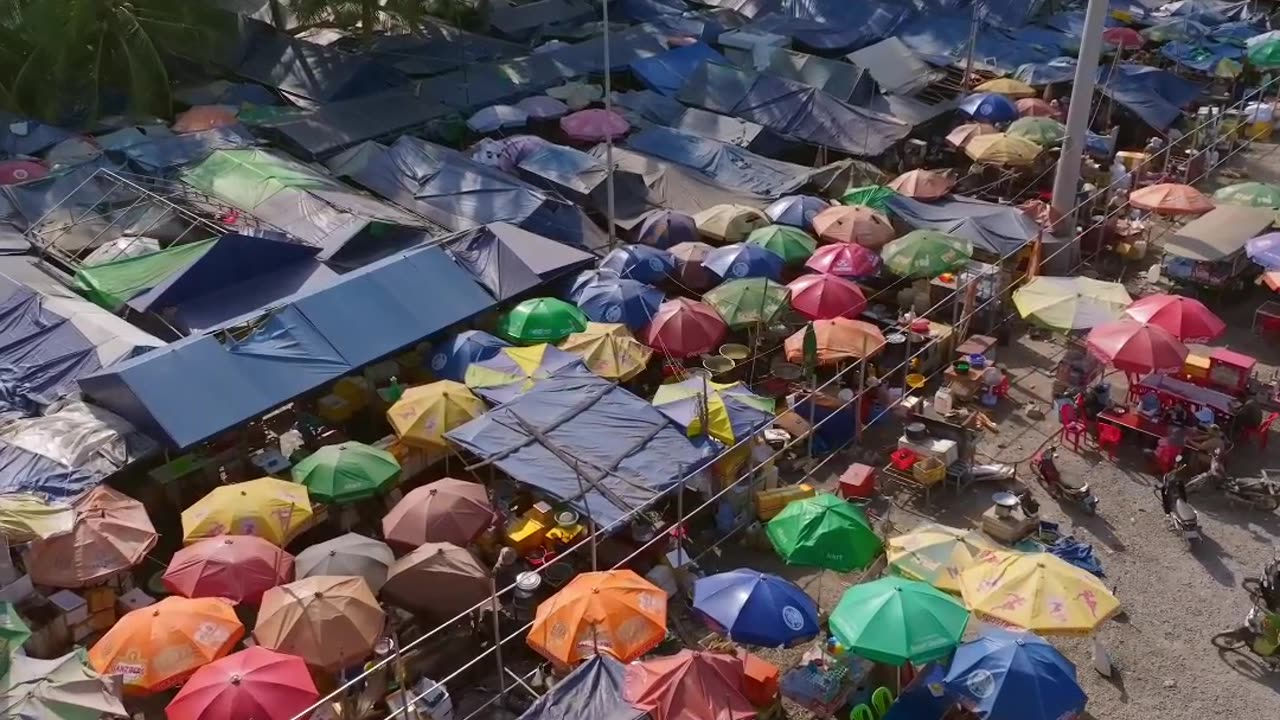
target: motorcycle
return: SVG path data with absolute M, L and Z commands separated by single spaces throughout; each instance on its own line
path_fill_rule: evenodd
M 1177 531 L 1189 548 L 1194 541 L 1201 539 L 1201 535 L 1197 512 L 1186 500 L 1185 487 L 1176 474 L 1183 468 L 1179 466 L 1172 471 L 1164 475 L 1157 485 L 1156 492 L 1171 528 Z
M 1280 612 L 1280 550 L 1277 550 L 1275 556 L 1264 568 L 1261 577 L 1247 577 L 1242 580 L 1241 585 L 1249 595 L 1254 604 L 1273 612 Z
M 1051 445 L 1035 453 L 1030 463 L 1030 469 L 1038 480 L 1053 497 L 1071 501 L 1081 506 L 1087 514 L 1096 514 L 1099 500 L 1092 492 L 1087 482 L 1082 480 L 1065 478 L 1058 469 L 1056 463 L 1057 446 Z
M 1195 492 L 1207 486 L 1217 488 L 1233 499 L 1245 502 L 1256 509 L 1270 512 L 1280 508 L 1280 482 L 1267 476 L 1242 478 L 1235 478 L 1228 476 L 1221 456 L 1222 452 L 1218 449 L 1210 456 L 1210 469 L 1198 474 L 1186 483 L 1187 493 Z
M 1237 651 L 1246 650 L 1274 670 L 1280 670 L 1280 647 L 1277 647 L 1276 636 L 1277 630 L 1275 626 L 1278 616 L 1256 606 L 1251 607 L 1243 624 L 1236 629 L 1215 635 L 1211 640 L 1214 646 L 1225 651 Z

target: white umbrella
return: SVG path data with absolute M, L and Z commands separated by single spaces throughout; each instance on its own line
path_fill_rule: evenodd
M 515 128 L 524 127 L 528 121 L 528 114 L 523 110 L 514 106 L 506 105 L 496 105 L 482 109 L 471 116 L 466 123 L 469 128 L 476 132 L 486 133 L 508 128 Z
M 395 556 L 389 546 L 382 542 L 354 533 L 349 533 L 325 542 L 308 547 L 295 557 L 295 574 L 298 579 L 319 576 L 355 576 L 364 578 L 375 594 L 386 581 L 390 567 L 395 563 Z
M 103 716 L 127 716 L 126 711 L 112 682 L 87 667 L 82 649 L 54 659 L 43 660 L 15 654 L 9 672 L 0 684 L 0 717 L 28 720 L 96 720 Z

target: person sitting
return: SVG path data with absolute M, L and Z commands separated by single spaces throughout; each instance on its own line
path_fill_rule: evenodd
M 1087 391 L 1084 398 L 1083 409 L 1086 418 L 1092 422 L 1096 421 L 1099 414 L 1110 407 L 1110 388 L 1109 383 L 1097 383 Z
M 1211 423 L 1206 430 L 1193 430 L 1186 442 L 1186 447 L 1194 451 L 1191 464 L 1196 472 L 1202 471 L 1210 466 L 1210 459 L 1214 452 L 1224 452 L 1226 448 L 1226 443 L 1219 426 Z
M 1161 409 L 1160 400 L 1157 394 L 1149 392 L 1140 397 L 1139 401 L 1138 412 L 1142 415 L 1150 419 L 1155 419 L 1160 415 Z
M 1166 410 L 1165 415 L 1165 422 L 1171 426 L 1186 427 L 1190 422 L 1190 415 L 1185 406 L 1180 403 L 1175 403 Z
M 1240 404 L 1235 414 L 1235 426 L 1237 431 L 1246 431 L 1256 429 L 1262 424 L 1264 417 L 1262 409 L 1259 403 L 1255 397 L 1250 396 Z

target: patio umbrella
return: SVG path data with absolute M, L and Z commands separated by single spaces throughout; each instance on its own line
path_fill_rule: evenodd
M 786 286 L 762 277 L 729 280 L 703 295 L 703 301 L 716 310 L 730 328 L 746 328 L 771 322 L 788 303 L 789 291 Z
M 1245 182 L 1226 186 L 1213 193 L 1212 198 L 1216 203 L 1260 207 L 1266 207 L 1280 209 L 1280 186 L 1268 183 L 1258 182 Z
M 449 380 L 442 380 L 407 388 L 398 400 L 387 409 L 386 417 L 397 437 L 406 445 L 428 450 L 441 450 L 449 447 L 444 437 L 446 433 L 485 413 L 488 407 L 462 383 Z
M 197 670 L 165 708 L 166 720 L 290 720 L 304 714 L 321 698 L 305 662 L 300 658 L 259 647 L 251 647 L 216 661 Z
M 542 120 L 560 118 L 570 113 L 570 108 L 562 101 L 546 95 L 527 97 L 515 103 L 516 108 L 525 112 L 528 118 Z
M 1239 61 L 1229 58 L 1220 58 L 1213 67 L 1212 72 L 1214 78 L 1233 79 L 1239 76 L 1243 71 L 1243 66 Z
M 916 666 L 946 658 L 959 644 L 969 621 L 969 611 L 953 597 L 923 582 L 892 576 L 853 586 L 846 591 L 831 615 L 829 623 L 832 633 L 847 650 L 860 657 L 895 666 L 911 663 Z
M 1200 301 L 1179 295 L 1157 294 L 1138 299 L 1124 311 L 1124 315 L 1136 321 L 1160 327 L 1184 343 L 1207 343 L 1221 336 L 1226 327 L 1225 323 Z
M 476 394 L 493 404 L 503 404 L 535 386 L 537 382 L 582 366 L 580 359 L 575 355 L 563 351 L 553 345 L 543 343 L 536 345 L 503 349 L 496 357 L 470 364 L 467 371 L 466 383 Z M 577 332 L 585 330 L 588 323 L 584 320 Z
M 293 466 L 291 474 L 294 481 L 305 486 L 315 501 L 328 504 L 342 504 L 378 496 L 392 486 L 399 477 L 401 468 L 394 456 L 387 452 L 356 441 L 349 441 L 339 444 L 322 447 Z
M 1161 183 L 1132 191 L 1128 198 L 1130 204 L 1137 208 L 1164 215 L 1199 215 L 1212 210 L 1214 206 L 1210 199 L 1191 186 L 1177 183 Z
M 124 717 L 128 715 L 113 681 L 87 667 L 84 650 L 79 648 L 60 657 L 51 659 L 39 659 L 23 655 L 13 655 L 12 665 L 0 680 L 0 717 L 16 720 L 96 720 L 103 717 Z
M 971 610 L 981 618 L 1042 634 L 1060 633 L 1069 634 L 1091 633 L 1120 610 L 1120 604 L 1099 578 L 1049 553 L 996 552 L 983 553 L 974 566 L 962 573 L 959 580 L 963 598 Z
M 766 278 L 780 281 L 784 263 L 783 259 L 777 254 L 763 247 L 747 243 L 735 243 L 714 249 L 703 262 L 703 266 L 723 280 L 731 280 L 747 278 Z
M 1001 94 L 981 92 L 969 95 L 960 102 L 959 108 L 975 120 L 992 124 L 998 124 L 1012 121 L 1018 118 L 1018 114 L 1013 101 Z
M 1189 42 L 1200 39 L 1208 34 L 1208 29 L 1203 25 L 1190 19 L 1180 18 L 1174 18 L 1153 26 L 1147 27 L 1140 31 L 1140 35 L 1150 41 L 1157 43 L 1180 42 Z
M 890 538 L 886 545 L 887 558 L 889 567 L 901 575 L 928 583 L 941 590 L 958 594 L 960 590 L 958 578 L 962 572 L 973 566 L 982 552 L 998 550 L 998 546 L 981 533 L 971 530 L 967 531 L 934 523 L 926 523 L 904 534 Z
M 1058 720 L 1065 717 L 1077 717 L 1084 711 L 1088 697 L 1078 682 L 1076 667 L 1046 640 L 1033 633 L 1010 631 L 988 626 L 981 636 L 958 647 L 941 683 L 950 696 L 962 698 L 963 704 L 984 720 Z
M 581 271 L 575 277 L 571 284 L 567 295 L 568 299 L 575 301 L 586 288 L 596 284 L 622 279 L 621 275 L 615 270 L 600 268 L 594 268 Z
M 48 176 L 49 172 L 48 168 L 39 162 L 31 160 L 5 160 L 0 162 L 0 186 L 14 185 Z
M 1060 331 L 1085 330 L 1119 318 L 1124 309 L 1134 302 L 1122 284 L 1083 277 L 1037 277 L 1013 293 L 1012 300 L 1021 317 L 1042 327 Z
M 671 247 L 669 251 L 676 262 L 676 269 L 672 277 L 684 288 L 696 291 L 708 289 L 716 283 L 716 277 L 701 264 L 715 247 L 699 241 L 680 243 Z
M 675 268 L 675 260 L 667 251 L 647 245 L 625 245 L 611 251 L 599 264 L 600 268 L 617 272 L 620 277 L 630 279 L 649 284 L 662 283 Z
M 1189 352 L 1188 348 L 1173 335 L 1161 327 L 1126 318 L 1097 326 L 1092 329 L 1086 338 L 1086 344 L 1093 353 L 1122 371 L 1139 374 L 1174 372 L 1180 371 Z
M 843 205 L 833 207 L 820 213 L 814 220 L 814 228 L 820 240 L 830 243 L 853 243 L 876 250 L 892 240 L 895 234 L 892 224 L 885 215 L 869 206 L 855 205 Z
M 680 382 L 660 385 L 652 400 L 654 406 L 677 425 L 686 429 L 690 438 L 704 434 L 704 419 L 706 424 L 705 433 L 727 445 L 732 445 L 770 422 L 774 418 L 775 403 L 773 399 L 757 395 L 740 383 L 720 384 L 701 377 L 693 377 Z
M 699 239 L 698 229 L 693 217 L 687 214 L 665 209 L 656 209 L 645 213 L 642 220 L 635 233 L 635 242 L 641 244 L 658 248 L 667 249 L 680 243 L 695 242 Z
M 294 563 L 296 578 L 301 579 L 319 576 L 354 576 L 363 578 L 373 592 L 377 593 L 385 582 L 388 571 L 395 560 L 394 553 L 386 543 L 354 533 L 347 533 L 330 540 L 307 547 L 296 556 Z
M 1145 44 L 1145 39 L 1138 31 L 1128 27 L 1111 27 L 1103 31 L 1103 42 L 1114 48 L 1125 49 L 1141 49 Z
M 712 242 L 720 244 L 744 241 L 753 230 L 769 225 L 771 220 L 759 210 L 742 205 L 720 204 L 702 211 L 693 216 L 700 234 Z
M 202 132 L 236 125 L 238 121 L 235 108 L 225 105 L 200 105 L 178 114 L 170 128 L 173 133 L 182 134 Z
M 570 108 L 576 110 L 585 108 L 592 103 L 601 100 L 604 94 L 601 85 L 572 81 L 546 90 L 544 94 L 563 101 Z
M 684 298 L 674 298 L 663 303 L 659 308 L 652 322 L 642 330 L 638 337 L 641 342 L 663 354 L 678 358 L 686 358 L 711 352 L 720 345 L 727 331 L 727 326 L 715 309 L 704 303 Z
M 946 141 L 955 148 L 962 149 L 974 138 L 1000 132 L 991 124 L 972 122 L 959 125 L 947 134 Z
M 430 363 L 431 370 L 440 378 L 461 382 L 465 376 L 467 366 L 473 362 L 494 357 L 502 349 L 511 346 L 508 342 L 490 334 L 479 330 L 468 330 L 455 335 L 435 350 Z
M 427 542 L 398 560 L 391 568 L 380 595 L 390 604 L 421 614 L 443 619 L 453 617 L 468 610 L 490 597 L 489 569 L 480 563 L 470 550 L 447 542 Z M 431 588 L 431 592 L 423 592 L 423 588 Z
M 887 201 L 896 195 L 894 191 L 882 185 L 869 185 L 849 189 L 839 198 L 842 205 L 862 205 L 883 213 L 889 210 Z
M 1272 232 L 1250 239 L 1246 244 L 1246 252 L 1249 258 L 1267 270 L 1280 270 L 1280 232 Z
M 558 665 L 569 666 L 603 651 L 626 663 L 635 660 L 654 648 L 666 637 L 667 597 L 664 591 L 628 569 L 599 572 L 584 572 L 575 577 L 553 596 L 539 604 L 527 641 L 531 648 Z
M 555 298 L 543 297 L 523 301 L 503 315 L 498 324 L 497 332 L 502 337 L 516 343 L 526 344 L 556 342 L 575 332 L 580 332 L 585 329 L 588 320 L 575 306 Z
M 480 110 L 470 116 L 466 122 L 467 127 L 478 133 L 489 133 L 504 129 L 521 128 L 526 127 L 529 117 L 528 113 L 522 109 L 509 105 L 495 105 Z
M 222 535 L 253 535 L 264 538 L 281 547 L 285 546 L 308 525 L 312 517 L 312 507 L 307 488 L 294 483 L 266 477 L 218 487 L 182 512 L 183 542 L 188 544 L 204 538 Z
M 817 347 L 817 359 L 819 365 L 833 364 L 872 356 L 886 344 L 884 336 L 876 326 L 866 322 L 844 318 L 812 321 Z M 784 344 L 786 359 L 790 362 L 799 364 L 804 362 L 803 342 L 806 330 L 802 329 L 787 338 Z
M 719 631 L 737 643 L 767 647 L 785 647 L 813 639 L 821 631 L 817 604 L 805 591 L 793 583 L 778 576 L 743 568 L 698 579 L 694 585 L 693 609 Z
M 159 537 L 141 503 L 105 485 L 99 485 L 74 503 L 76 518 L 70 533 L 32 543 L 27 562 L 32 581 L 37 584 L 65 588 L 79 588 L 100 582 L 137 565 L 155 545 Z
M 467 546 L 494 523 L 495 514 L 484 485 L 451 478 L 442 478 L 410 491 L 389 511 L 382 521 L 383 534 L 389 544 L 406 549 L 415 548 L 425 543 L 450 543 Z
M 1049 147 L 1054 146 L 1062 142 L 1066 136 L 1067 130 L 1066 126 L 1054 118 L 1044 117 L 1022 117 L 1010 124 L 1006 130 L 1007 136 L 1031 141 L 1042 147 Z
M 821 274 L 806 274 L 789 283 L 791 305 L 798 313 L 811 320 L 824 320 L 839 317 L 856 318 L 867 308 L 867 301 L 861 290 L 856 284 L 835 275 Z
M 589 320 L 598 323 L 619 323 L 633 330 L 638 330 L 649 324 L 663 301 L 664 293 L 655 287 L 636 280 L 618 278 L 614 280 L 606 280 L 587 286 L 576 297 L 577 306 Z
M 931 230 L 915 230 L 885 245 L 881 254 L 886 269 L 902 277 L 930 278 L 956 270 L 968 264 L 973 252 L 972 242 L 966 239 Z
M 795 501 L 786 505 L 781 512 L 767 523 L 766 532 L 774 548 L 787 564 L 816 567 L 845 572 L 867 567 L 881 552 L 882 546 L 865 515 L 860 508 L 830 494 L 824 493 L 815 496 Z
M 1020 118 L 1035 117 L 1053 118 L 1058 119 L 1061 113 L 1047 102 L 1039 98 L 1024 98 L 1016 101 L 1015 105 L 1020 117 Z M 992 133 L 996 132 L 995 128 L 991 128 Z
M 645 369 L 652 357 L 653 351 L 635 339 L 623 324 L 591 323 L 585 332 L 572 335 L 560 344 L 561 349 L 578 355 L 593 373 L 606 379 L 624 382 L 633 378 Z
M 0 537 L 7 539 L 10 544 L 19 544 L 52 537 L 71 532 L 75 524 L 76 514 L 71 505 L 60 502 L 53 502 L 37 495 L 26 493 L 7 493 L 0 496 Z
M 921 169 L 914 169 L 895 177 L 887 186 L 901 195 L 915 199 L 925 201 L 938 199 L 950 192 L 956 181 L 952 175 L 940 171 Z
M 618 140 L 629 132 L 631 127 L 627 120 L 618 113 L 606 109 L 592 108 L 575 112 L 560 119 L 560 129 L 572 140 L 582 142 L 603 142 L 608 139 Z
M 170 593 L 190 598 L 219 597 L 228 599 L 240 604 L 258 605 L 265 590 L 294 580 L 294 557 L 266 540 L 253 536 L 222 536 L 202 540 L 182 548 L 173 556 L 162 578 L 164 586 Z
M 817 247 L 817 242 L 803 230 L 789 226 L 776 224 L 753 231 L 746 240 L 746 244 L 761 247 L 779 256 L 786 265 L 801 263 L 810 257 Z
M 806 231 L 813 230 L 812 223 L 814 217 L 832 205 L 826 199 L 808 195 L 791 195 L 783 197 L 769 205 L 764 211 L 766 216 L 775 224 L 799 228 Z
M 821 273 L 825 273 L 847 278 L 868 278 L 877 275 L 882 265 L 881 257 L 873 250 L 857 243 L 845 243 L 841 242 L 822 246 L 805 263 L 805 268 Z
M 7 672 L 12 655 L 30 638 L 31 634 L 29 627 L 24 622 L 11 602 L 7 601 L 0 601 L 0 678 Z
M 1265 70 L 1280 67 L 1280 37 L 1273 36 L 1256 43 L 1251 41 L 1246 48 L 1246 56 L 1250 64 L 1260 70 Z
M 192 599 L 178 596 L 168 596 L 149 606 L 131 611 L 120 618 L 90 649 L 88 659 L 93 669 L 104 675 L 121 675 L 125 693 L 131 695 L 149 695 L 180 685 L 198 668 L 228 654 L 244 635 L 244 627 L 236 616 L 232 602 L 219 598 Z
M 974 88 L 979 93 L 993 93 L 1016 99 L 1033 97 L 1039 94 L 1034 87 L 1013 78 L 1003 77 L 989 80 L 978 85 Z
M 302 658 L 311 666 L 333 674 L 363 661 L 372 653 L 375 643 L 383 633 L 386 616 L 364 579 L 352 576 L 317 576 L 300 580 L 268 590 L 263 598 L 252 637 L 258 646 Z
M 735 655 L 686 650 L 673 655 L 640 662 L 627 668 L 625 695 L 628 702 L 645 711 L 652 720 L 753 720 L 759 714 L 742 692 L 745 680 L 744 661 Z
M 1013 137 L 1003 133 L 996 133 L 972 138 L 964 147 L 965 152 L 973 161 L 994 165 L 1017 167 L 1028 167 L 1033 165 L 1042 148 L 1034 142 L 1018 137 Z

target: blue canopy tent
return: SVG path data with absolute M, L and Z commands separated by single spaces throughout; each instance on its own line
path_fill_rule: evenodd
M 5 112 L 0 110 L 0 156 L 35 156 L 47 149 L 74 136 L 69 132 L 56 126 Z
M 434 122 L 450 116 L 456 110 L 435 96 L 425 96 L 411 88 L 398 88 L 343 101 L 329 103 L 295 118 L 274 121 L 258 131 L 274 140 L 299 157 L 315 160 L 325 158 L 361 143 L 424 128 Z
M 0 439 L 0 495 L 8 493 L 33 493 L 55 501 L 70 502 L 102 482 L 103 478 L 101 474 L 81 468 L 68 467 L 50 458 Z
M 938 201 L 925 203 L 896 194 L 885 201 L 894 216 L 913 229 L 929 229 L 969 239 L 975 248 L 1002 257 L 1013 253 L 1043 233 L 1036 222 L 1015 206 L 991 203 L 960 195 L 952 195 Z
M 897 34 L 901 41 L 927 62 L 942 67 L 951 66 L 964 67 L 969 54 L 970 13 L 956 14 L 942 12 L 918 15 L 898 29 Z M 1026 42 L 993 28 L 985 28 L 975 36 L 974 54 L 974 66 L 979 69 L 1002 74 L 1013 72 L 1022 64 L 1046 61 L 1060 53 L 1056 48 L 1052 49 L 1030 42 Z
M 1238 60 L 1244 56 L 1244 49 L 1233 45 L 1212 43 L 1195 43 L 1171 42 L 1161 46 L 1160 53 L 1165 57 L 1184 67 L 1202 73 L 1211 74 L 1219 62 L 1224 59 Z
M 203 159 L 216 150 L 246 148 L 258 142 L 249 131 L 239 126 L 225 128 L 217 128 L 201 132 L 153 138 L 121 148 L 118 152 L 130 166 L 142 173 L 164 176 Z
M 615 146 L 612 155 L 616 166 L 644 177 L 647 188 L 644 197 L 646 211 L 629 217 L 619 215 L 616 224 L 626 229 L 633 229 L 642 222 L 649 210 L 668 209 L 690 215 L 721 204 L 734 204 L 758 207 L 766 206 L 773 198 L 721 184 L 718 178 L 713 178 L 696 169 L 652 155 L 635 151 L 624 147 Z M 603 160 L 606 154 L 604 145 L 597 145 L 590 153 L 599 160 Z
M 648 713 L 629 704 L 625 698 L 626 666 L 612 656 L 603 653 L 593 656 L 578 666 L 524 712 L 517 720 L 649 720 Z
M 663 124 L 679 132 L 737 146 L 757 154 L 772 157 L 782 156 L 790 149 L 794 147 L 795 143 L 780 137 L 772 131 L 758 124 L 696 108 L 690 107 L 684 109 L 675 120 Z
M 1099 91 L 1105 96 L 1122 105 L 1156 130 L 1164 130 L 1176 122 L 1185 106 L 1201 94 L 1200 87 L 1170 72 L 1141 65 L 1123 64 L 1115 66 L 1105 66 L 1099 69 Z
M 448 240 L 444 246 L 454 260 L 467 271 L 499 301 L 511 299 L 566 275 L 594 264 L 595 256 L 570 246 L 557 242 L 506 223 L 493 223 Z
M 585 372 L 542 379 L 534 388 L 445 435 L 450 442 L 497 467 L 518 482 L 526 484 L 557 500 L 571 505 L 600 528 L 614 532 L 635 512 L 652 504 L 701 465 L 701 456 L 683 433 L 649 403 L 613 383 Z
M 675 97 L 686 80 L 704 61 L 725 65 L 731 64 L 721 54 L 704 43 L 700 42 L 673 48 L 663 53 L 631 62 L 631 72 L 648 87 L 666 96 Z
M 771 13 L 755 17 L 744 29 L 754 32 L 766 32 L 792 38 L 796 46 L 825 55 L 844 54 L 886 39 L 914 12 L 910 5 L 876 0 L 864 0 L 860 2 L 848 2 L 844 0 L 788 0 L 783 2 Z
M 586 206 L 603 215 L 608 211 L 607 180 L 609 175 L 607 166 L 592 155 L 577 149 L 542 141 L 536 148 L 520 155 L 515 167 L 517 175 L 533 185 L 557 193 L 567 199 Z M 645 182 L 643 176 L 616 168 L 613 174 L 614 200 L 614 211 L 617 215 L 628 216 L 644 212 Z
M 429 17 L 416 19 L 412 34 L 376 35 L 367 47 L 351 38 L 351 50 L 367 52 L 384 64 L 410 76 L 426 76 L 435 75 L 475 63 L 520 56 L 528 51 L 521 45 L 459 29 Z
M 663 127 L 652 127 L 634 134 L 627 139 L 626 144 L 631 149 L 693 169 L 719 185 L 766 197 L 774 198 L 793 193 L 808 184 L 819 170 L 761 156 L 737 146 Z

